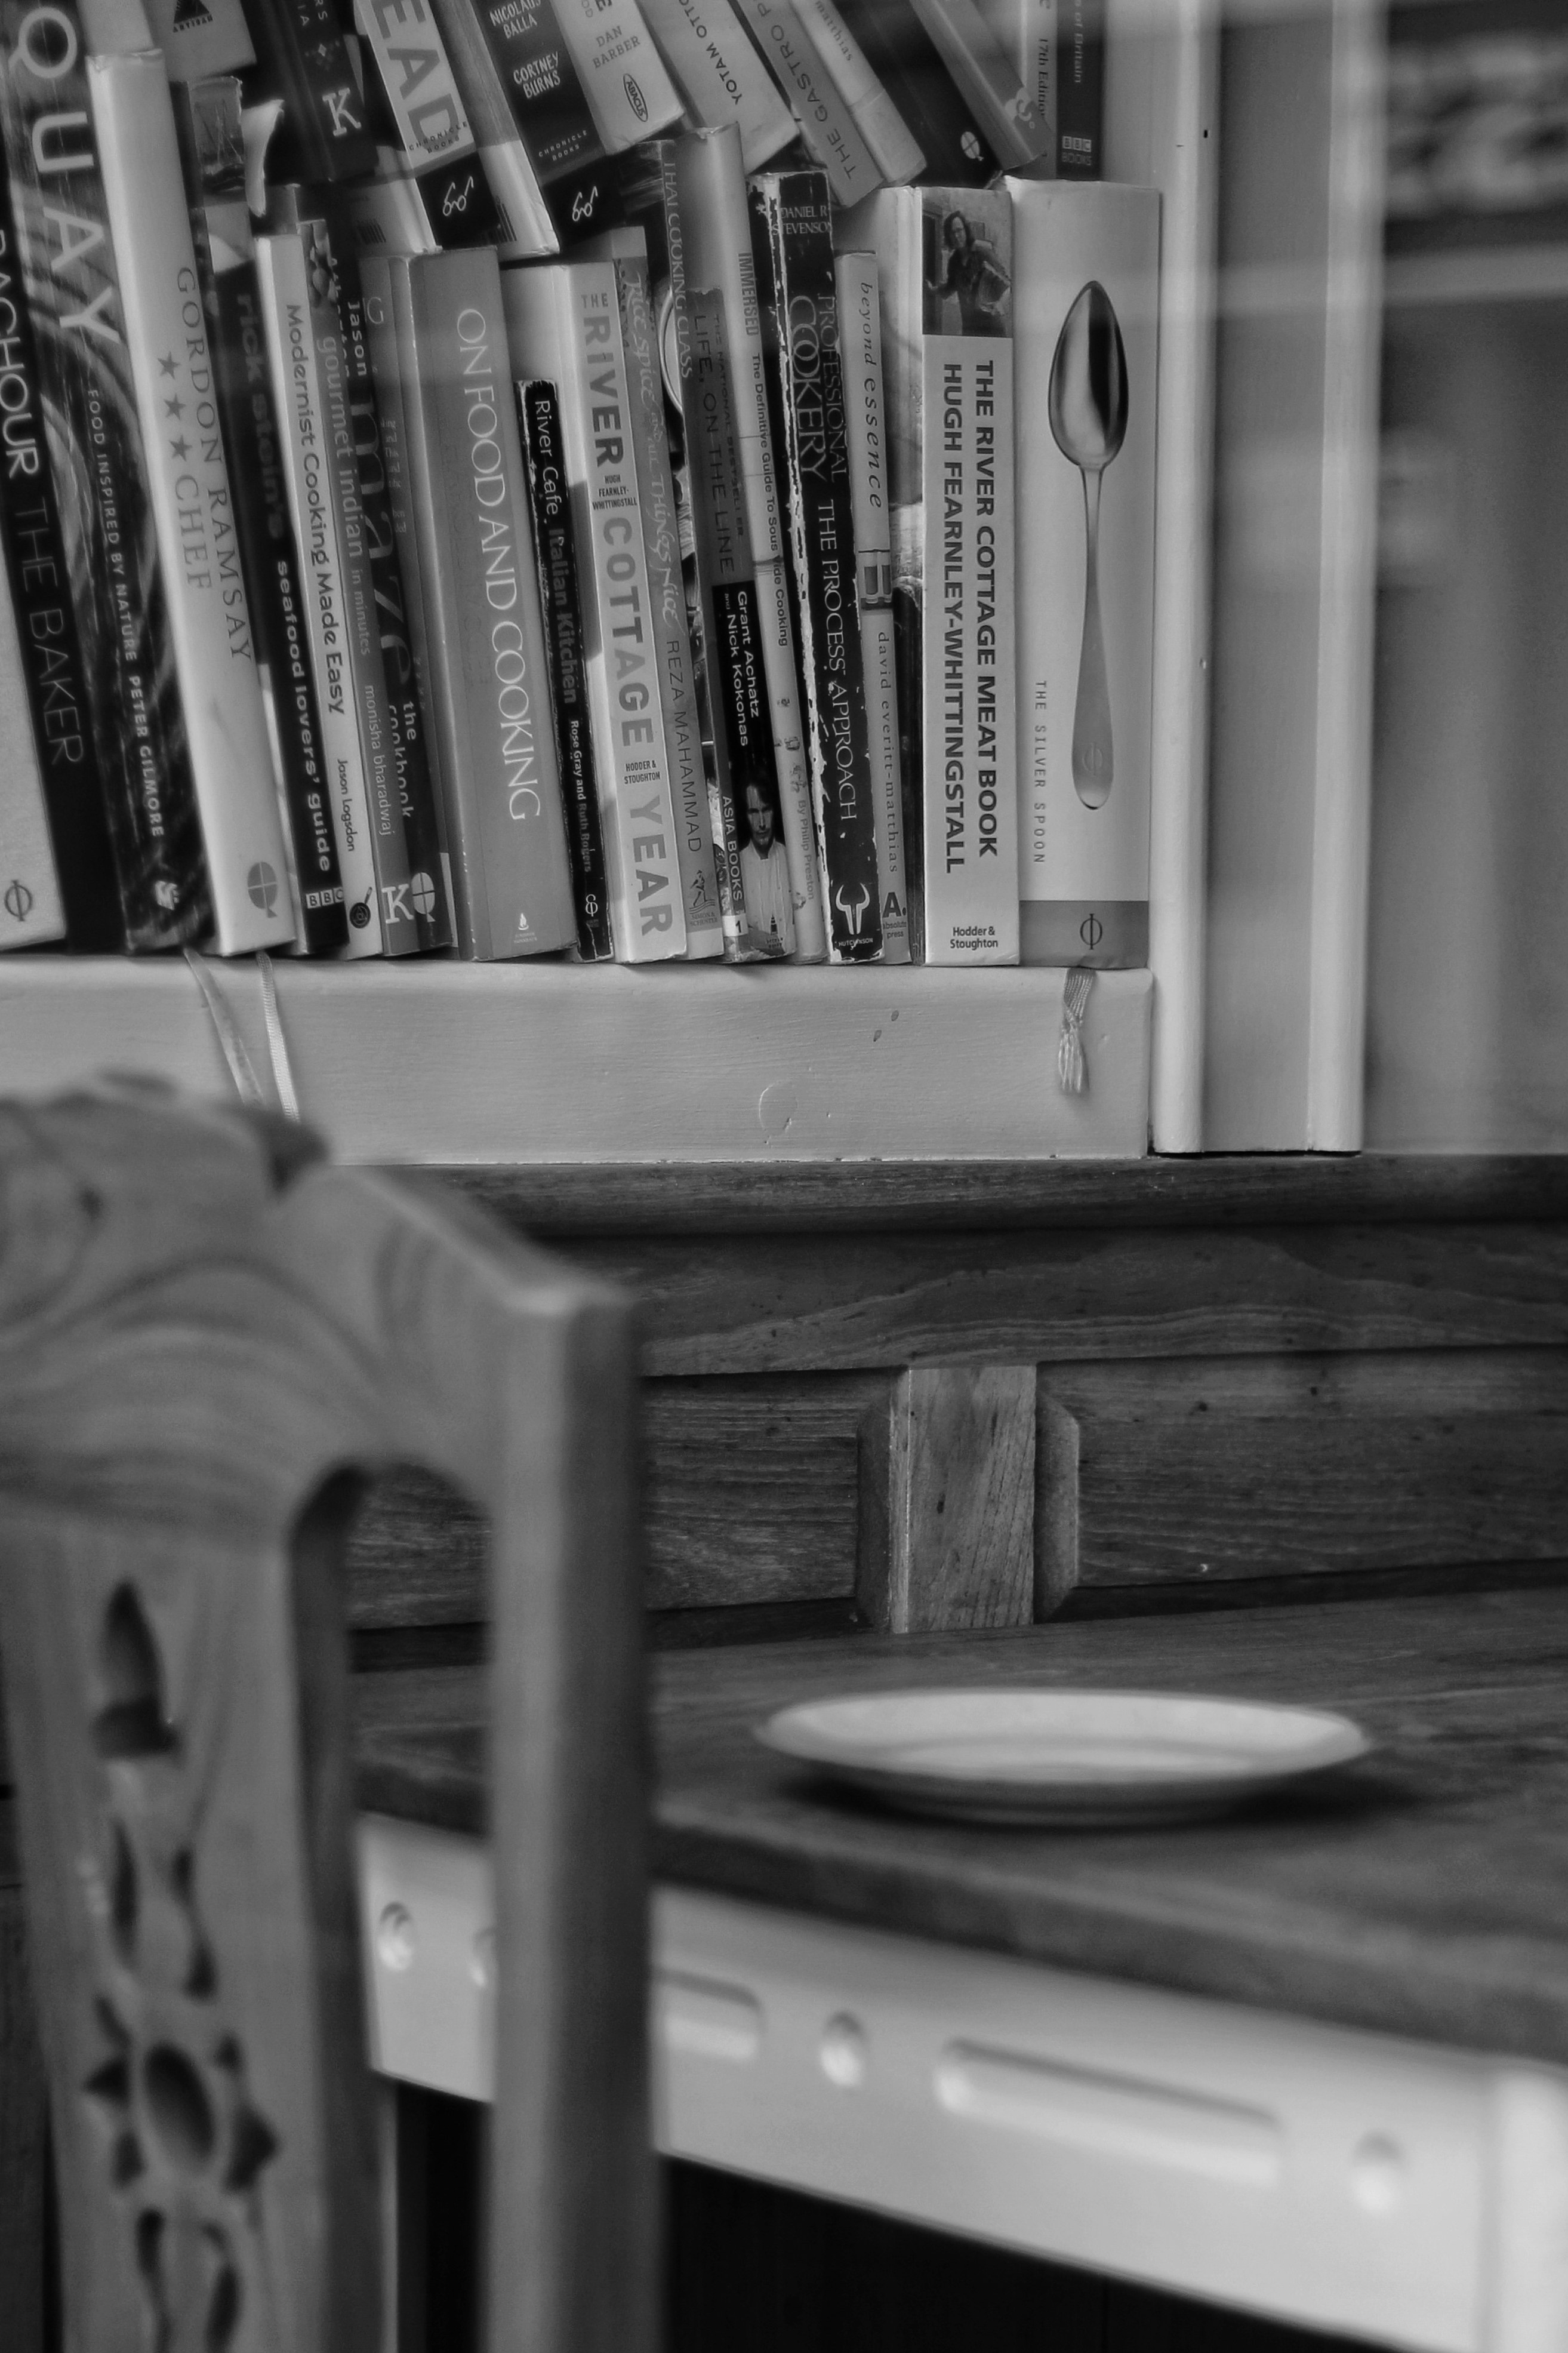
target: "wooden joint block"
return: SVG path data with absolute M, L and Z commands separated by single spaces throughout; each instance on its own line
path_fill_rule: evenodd
M 1033 1618 L 1036 1457 L 1036 1367 L 1032 1365 L 921 1366 L 900 1374 L 893 1397 L 889 1466 L 889 1570 L 887 1623 L 895 1631 L 1027 1624 Z

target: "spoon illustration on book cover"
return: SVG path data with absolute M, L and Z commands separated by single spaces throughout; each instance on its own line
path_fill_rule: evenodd
M 1079 468 L 1083 478 L 1087 542 L 1084 621 L 1072 740 L 1071 770 L 1078 797 L 1089 809 L 1101 807 L 1110 797 L 1114 773 L 1110 702 L 1098 585 L 1098 543 L 1101 477 L 1123 446 L 1128 422 L 1129 398 L 1125 353 L 1116 312 L 1103 286 L 1092 280 L 1083 287 L 1065 316 L 1052 362 L 1047 410 L 1053 435 L 1065 458 Z

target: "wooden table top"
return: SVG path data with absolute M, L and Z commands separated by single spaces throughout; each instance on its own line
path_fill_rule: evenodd
M 1568 1588 L 1486 1595 L 1291 1607 L 975 1634 L 835 1640 L 663 1654 L 652 1662 L 658 1784 L 654 1861 L 658 1878 L 918 1936 L 1350 2025 L 1568 2064 Z M 1347 1710 L 1373 1735 L 1377 1750 L 1329 1785 L 1218 1824 L 1085 1834 L 921 1824 L 829 1796 L 752 1740 L 750 1727 L 777 1707 L 809 1696 L 954 1681 L 974 1685 L 1142 1687 L 1297 1701 Z M 482 1828 L 479 1670 L 444 1669 L 365 1674 L 358 1680 L 360 1801 L 366 1808 L 475 1831 Z

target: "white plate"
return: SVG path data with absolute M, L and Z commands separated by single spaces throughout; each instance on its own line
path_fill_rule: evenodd
M 772 1749 L 903 1810 L 973 1820 L 1063 1824 L 1150 1820 L 1220 1813 L 1288 1781 L 1367 1754 L 1371 1744 L 1357 1725 L 1342 1715 L 1296 1707 L 1136 1692 L 922 1689 L 808 1703 L 784 1709 L 757 1728 L 757 1737 Z

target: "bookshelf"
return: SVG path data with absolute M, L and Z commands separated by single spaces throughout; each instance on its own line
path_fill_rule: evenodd
M 447 1165 L 943 1158 L 1137 1157 L 1146 1150 L 1151 982 L 1145 972 L 1097 976 L 1082 1025 L 1088 1092 L 1064 1094 L 1057 1078 L 1064 976 L 1055 971 L 577 966 L 549 964 L 468 966 L 425 963 L 368 968 L 302 963 L 276 965 L 280 1015 L 303 1113 L 349 1161 Z M 108 1071 L 138 1071 L 183 1087 L 227 1092 L 231 1083 L 198 985 L 184 963 L 34 956 L 0 962 L 0 1094 L 59 1089 Z M 269 1067 L 259 978 L 252 965 L 211 967 L 260 1075 Z

